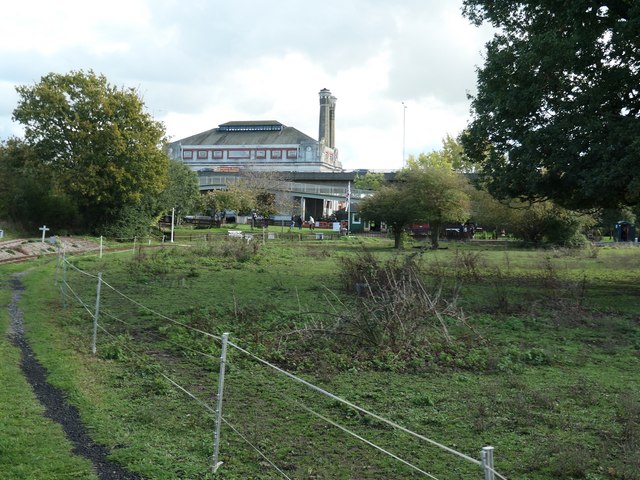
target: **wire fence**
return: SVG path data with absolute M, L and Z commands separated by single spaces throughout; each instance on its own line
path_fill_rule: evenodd
M 152 363 L 154 375 L 199 406 L 205 424 L 213 423 L 215 433 L 211 448 L 211 469 L 225 468 L 233 469 L 236 464 L 234 457 L 238 444 L 253 453 L 256 463 L 281 478 L 349 478 L 357 471 L 357 478 L 462 478 L 507 479 L 493 468 L 493 447 L 484 447 L 476 458 L 419 433 L 316 385 L 311 381 L 285 370 L 243 347 L 241 340 L 228 340 L 227 334 L 213 334 L 196 324 L 164 314 L 175 305 L 150 307 L 125 292 L 127 285 L 115 286 L 103 279 L 102 274 L 85 271 L 61 251 L 56 268 L 56 280 L 65 307 L 80 309 L 79 328 L 88 335 L 87 315 L 92 321 L 91 351 L 105 358 L 126 359 L 139 365 Z M 344 473 L 345 463 L 349 464 L 350 474 Z M 309 457 L 315 464 L 309 465 Z

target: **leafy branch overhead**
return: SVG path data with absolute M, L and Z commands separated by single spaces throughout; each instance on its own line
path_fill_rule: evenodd
M 640 3 L 634 1 L 564 2 L 464 0 L 463 14 L 475 24 L 489 23 L 498 30 L 487 45 L 485 65 L 478 71 L 478 93 L 472 100 L 472 122 L 462 138 L 466 153 L 481 166 L 483 178 L 491 193 L 500 198 L 551 199 L 565 207 L 577 209 L 640 204 L 640 170 L 636 167 L 640 153 L 640 67 Z

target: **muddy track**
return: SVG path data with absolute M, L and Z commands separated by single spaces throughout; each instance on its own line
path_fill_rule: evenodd
M 76 407 L 67 403 L 63 391 L 47 383 L 47 371 L 37 360 L 24 334 L 23 316 L 18 304 L 24 289 L 20 279 L 21 274 L 12 275 L 11 284 L 13 292 L 9 310 L 11 321 L 9 336 L 12 341 L 21 351 L 21 368 L 24 375 L 32 387 L 38 399 L 46 409 L 45 416 L 60 424 L 68 438 L 74 446 L 73 452 L 86 458 L 92 462 L 97 475 L 100 480 L 138 480 L 142 478 L 124 469 L 119 465 L 106 459 L 109 452 L 106 448 L 93 442 L 81 421 L 79 413 Z

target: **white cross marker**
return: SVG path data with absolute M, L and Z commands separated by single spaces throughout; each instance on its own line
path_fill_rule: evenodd
M 42 231 L 42 243 L 46 242 L 45 241 L 45 238 L 46 232 L 50 230 L 51 229 L 45 226 L 47 225 L 44 225 L 38 229 L 41 231 Z

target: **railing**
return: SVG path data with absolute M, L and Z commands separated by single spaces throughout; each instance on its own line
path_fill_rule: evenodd
M 348 187 L 324 185 L 283 181 L 285 182 L 277 182 L 274 189 L 293 193 L 322 196 L 325 197 L 338 197 L 347 199 Z M 204 176 L 199 176 L 199 187 L 218 186 L 227 186 L 237 182 L 242 177 L 222 175 L 208 175 Z M 363 198 L 372 194 L 371 190 L 351 189 L 351 199 L 358 199 Z

